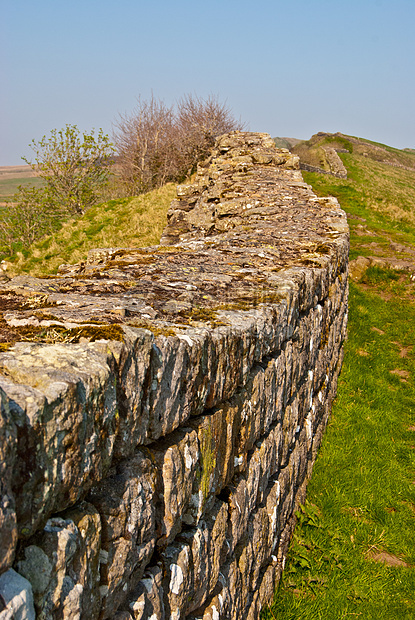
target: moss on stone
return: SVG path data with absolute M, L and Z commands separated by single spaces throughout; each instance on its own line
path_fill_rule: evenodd
M 205 502 L 210 493 L 210 481 L 211 475 L 215 468 L 216 464 L 216 459 L 213 447 L 213 438 L 211 425 L 210 421 L 207 421 L 207 426 L 202 431 L 202 436 L 200 440 L 201 462 L 202 469 L 200 485 L 203 497 Z
M 176 334 L 175 330 L 171 328 L 165 328 L 156 326 L 148 322 L 140 320 L 134 320 L 127 323 L 132 327 L 144 329 L 151 331 L 155 337 L 162 335 L 166 337 L 171 336 L 175 336 Z

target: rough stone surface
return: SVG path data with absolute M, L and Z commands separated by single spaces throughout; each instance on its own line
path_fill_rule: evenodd
M 0 575 L 0 593 L 2 604 L 0 612 L 0 620 L 35 620 L 35 612 L 33 602 L 32 586 L 29 581 L 12 569 L 9 570 Z
M 37 616 L 37 620 L 46 620 L 50 618 L 80 619 L 84 617 L 97 617 L 100 608 L 99 585 L 99 564 L 101 536 L 100 517 L 94 507 L 83 502 L 78 506 L 68 511 L 60 517 L 55 517 L 48 520 L 43 530 L 39 532 L 30 540 L 31 544 L 23 548 L 17 562 L 17 571 L 28 579 L 32 585 Z
M 12 491 L 12 479 L 15 463 L 15 458 L 17 438 L 16 428 L 12 421 L 10 413 L 9 401 L 0 386 L 0 547 L 1 551 L 0 560 L 0 574 L 6 570 L 12 564 L 14 557 L 15 549 L 17 542 L 17 526 L 14 495 Z
M 131 458 L 118 464 L 113 473 L 91 490 L 88 496 L 89 501 L 94 504 L 101 516 L 102 533 L 101 546 L 101 578 L 100 585 L 102 600 L 102 618 L 111 618 L 126 598 L 128 593 L 137 586 L 152 555 L 155 545 L 155 494 L 156 472 L 150 461 L 139 452 Z
M 3 343 L 0 358 L 0 450 L 1 486 L 0 515 L 1 573 L 16 572 L 31 583 L 38 618 L 77 618 L 131 620 L 218 620 L 255 620 L 277 586 L 295 523 L 294 513 L 302 501 L 336 392 L 347 322 L 348 233 L 346 217 L 334 198 L 317 198 L 298 172 L 298 157 L 276 147 L 269 135 L 237 132 L 219 138 L 210 158 L 199 166 L 194 184 L 178 186 L 160 246 L 148 248 L 110 248 L 91 251 L 86 263 L 61 267 L 59 275 L 45 279 L 22 276 L 0 281 L 0 335 Z

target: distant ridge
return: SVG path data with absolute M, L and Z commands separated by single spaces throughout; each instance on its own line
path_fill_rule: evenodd
M 347 135 L 339 132 L 333 133 L 319 132 L 306 141 L 299 141 L 293 146 L 291 150 L 300 157 L 300 161 L 308 166 L 319 168 L 324 172 L 331 173 L 330 161 L 327 157 L 327 150 L 330 149 L 338 153 L 347 153 L 365 157 L 380 163 L 395 167 L 414 171 L 415 167 L 414 149 L 404 149 L 402 150 L 368 140 Z
M 297 144 L 301 142 L 303 142 L 303 140 L 297 139 L 295 138 L 279 137 L 272 138 L 278 148 L 286 148 L 289 150 Z
M 37 176 L 35 172 L 32 169 L 30 165 L 19 165 L 15 166 L 0 166 L 0 179 L 4 179 L 23 178 L 33 177 Z

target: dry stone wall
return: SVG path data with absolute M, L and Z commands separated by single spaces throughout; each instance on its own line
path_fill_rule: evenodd
M 156 620 L 186 618 L 194 620 L 258 619 L 261 607 L 271 598 L 283 567 L 299 504 L 304 500 L 307 484 L 336 391 L 347 321 L 348 228 L 345 215 L 334 198 L 317 198 L 301 178 L 297 157 L 275 146 L 269 135 L 237 132 L 220 137 L 210 159 L 200 166 L 194 184 L 178 186 L 160 246 L 148 248 L 113 248 L 92 251 L 86 263 L 62 266 L 58 276 L 43 279 L 21 276 L 0 282 L 3 344 L 0 356 L 0 467 L 1 471 L 0 556 L 0 618 Z

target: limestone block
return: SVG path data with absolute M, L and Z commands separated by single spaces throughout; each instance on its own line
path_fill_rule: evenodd
M 249 459 L 248 458 L 247 470 L 245 474 L 248 509 L 250 513 L 256 506 L 258 502 L 261 503 L 261 480 L 263 472 L 261 459 L 260 448 L 256 447 Z M 267 478 L 266 473 L 265 476 Z
M 193 582 L 192 595 L 186 606 L 186 613 L 192 612 L 202 606 L 206 599 L 211 595 L 218 583 L 221 565 L 227 553 L 226 536 L 227 531 L 228 507 L 226 503 L 218 500 L 206 519 L 199 521 L 197 528 L 183 533 L 180 538 L 188 544 L 191 551 Z
M 259 598 L 263 605 L 271 602 L 274 596 L 275 592 L 276 586 L 280 577 L 281 572 L 281 568 L 278 564 L 276 556 L 273 556 L 271 564 L 268 565 L 264 572 L 261 576 L 258 590 L 259 594 Z
M 210 361 L 209 368 L 209 375 L 211 380 L 205 406 L 208 409 L 231 398 L 237 388 L 243 384 L 254 360 L 255 350 L 255 341 L 254 334 L 255 324 L 251 319 L 248 330 L 243 318 L 236 321 L 231 328 L 219 327 L 212 334 L 212 353 L 206 358 Z
M 280 524 L 284 523 L 292 508 L 294 495 L 292 463 L 290 463 L 278 473 L 278 478 L 280 493 L 279 509 L 277 514 Z
M 295 436 L 299 429 L 298 427 L 299 413 L 299 401 L 297 396 L 286 408 L 283 415 L 281 434 L 282 432 L 281 459 L 281 466 L 284 467 L 288 460 L 290 451 L 292 448 L 295 440 Z
M 113 341 L 96 342 L 91 345 L 94 349 L 103 353 L 112 352 L 114 371 L 117 377 L 116 387 L 119 418 L 119 427 L 114 446 L 114 456 L 118 458 L 124 458 L 131 455 L 137 446 L 148 441 L 150 420 L 149 413 L 148 396 L 146 382 L 150 369 L 150 359 L 154 340 L 154 336 L 147 330 L 124 326 L 124 343 Z
M 192 556 L 191 549 L 188 544 L 178 542 L 166 548 L 163 554 L 164 574 L 163 586 L 165 611 L 167 617 L 175 620 L 179 620 L 181 616 L 181 612 L 187 608 L 188 601 L 192 599 L 193 593 L 193 577 Z
M 254 548 L 251 540 L 248 541 L 237 548 L 235 553 L 238 564 L 238 566 L 241 582 L 240 600 L 239 601 L 240 610 L 238 618 L 245 618 L 245 613 L 248 600 L 251 592 L 250 579 L 252 573 L 256 566 L 256 560 Z
M 155 544 L 155 498 L 156 476 L 151 461 L 138 451 L 133 457 L 118 464 L 113 474 L 102 481 L 89 492 L 88 499 L 96 508 L 100 514 L 102 525 L 101 575 L 100 588 L 102 599 L 101 618 L 110 618 L 127 597 L 129 591 L 133 590 L 139 582 L 154 550 Z
M 244 617 L 248 620 L 256 620 L 259 616 L 261 608 L 261 601 L 259 595 L 257 591 L 250 594 L 245 610 Z
M 193 429 L 185 429 L 171 434 L 169 438 L 154 444 L 150 448 L 150 452 L 157 466 L 157 537 L 159 546 L 165 546 L 171 542 L 182 527 L 182 522 L 191 523 L 196 522 L 198 495 L 193 497 L 197 479 L 201 477 L 200 460 L 200 452 L 197 434 Z
M 58 617 L 70 620 L 80 620 L 84 617 L 98 618 L 100 605 L 99 588 L 100 518 L 94 507 L 84 502 L 78 508 L 63 514 L 63 516 L 49 519 L 43 531 L 39 532 L 31 539 L 30 544 L 21 550 L 17 563 L 18 571 L 32 584 L 37 620 L 47 620 L 53 617 Z
M 202 416 L 191 422 L 192 428 L 196 431 L 199 444 L 200 466 L 201 470 L 200 479 L 196 479 L 193 488 L 192 504 L 194 517 L 193 523 L 196 523 L 204 511 L 206 506 L 210 505 L 212 496 L 217 495 L 232 479 L 235 468 L 235 461 L 240 457 L 236 453 L 236 438 L 239 434 L 240 424 L 240 404 L 238 399 L 226 403 L 222 408 L 215 409 L 212 414 Z
M 249 516 L 249 500 L 246 480 L 242 477 L 239 482 L 231 490 L 228 502 L 229 502 L 229 513 L 230 517 L 229 521 L 229 544 L 230 552 L 232 552 L 238 544 L 241 539 L 245 534 L 247 527 Z
M 15 508 L 15 501 L 12 489 L 12 477 L 15 466 L 15 461 L 17 438 L 16 428 L 12 421 L 9 408 L 9 402 L 4 391 L 0 388 L 0 547 L 1 551 L 0 560 L 0 574 L 10 568 L 13 562 L 16 544 L 17 544 L 17 528 Z
M 220 620 L 229 618 L 231 611 L 231 601 L 228 587 L 224 575 L 220 572 L 217 590 L 216 588 L 217 593 L 211 598 L 209 602 L 200 609 L 193 613 L 195 614 L 190 616 L 191 620 Z
M 222 589 L 223 597 L 227 602 L 229 611 L 226 617 L 230 620 L 239 620 L 246 600 L 246 588 L 244 585 L 238 563 L 238 559 L 234 556 L 230 562 L 223 567 L 222 572 L 225 584 Z
M 247 566 L 244 573 L 241 568 L 242 579 L 248 584 L 248 590 L 253 591 L 256 589 L 258 578 L 261 568 L 266 562 L 271 552 L 268 542 L 271 537 L 270 532 L 270 521 L 266 506 L 260 506 L 257 511 L 251 514 L 249 521 L 248 534 L 245 554 L 250 557 L 250 562 Z
M 185 422 L 193 410 L 198 414 L 203 407 L 207 388 L 204 384 L 207 378 L 202 376 L 201 365 L 203 350 L 203 342 L 200 338 L 196 339 L 159 336 L 156 340 L 152 353 L 151 367 L 152 371 L 149 396 L 150 418 L 150 439 L 154 440 L 174 430 L 181 423 Z
M 33 596 L 30 582 L 18 573 L 12 569 L 10 569 L 0 575 L 0 595 L 6 606 L 0 613 L 0 620 L 35 620 L 36 617 L 33 602 Z
M 137 588 L 132 597 L 129 607 L 133 616 L 134 620 L 165 620 L 165 615 L 163 599 L 164 595 L 162 586 L 163 574 L 162 568 L 158 565 L 146 569 L 143 579 L 139 583 Z
M 286 382 L 286 375 L 285 364 L 286 354 L 284 350 L 276 357 L 269 360 L 266 364 L 255 366 L 251 372 L 247 383 L 241 394 L 241 425 L 240 432 L 237 438 L 237 455 L 243 455 L 253 449 L 254 443 L 268 432 L 272 424 L 281 417 L 285 400 Z M 244 467 L 238 468 L 241 472 Z
M 16 491 L 16 510 L 20 535 L 28 536 L 44 523 L 53 511 L 60 511 L 75 503 L 91 484 L 93 480 L 98 480 L 109 470 L 118 423 L 115 387 L 115 379 L 107 363 L 107 356 L 100 354 L 87 345 L 38 345 L 30 343 L 19 343 L 10 351 L 0 354 L 0 363 L 8 374 L 7 378 L 0 377 L 0 384 L 10 401 L 10 413 L 17 430 L 17 466 L 14 471 L 12 485 Z

